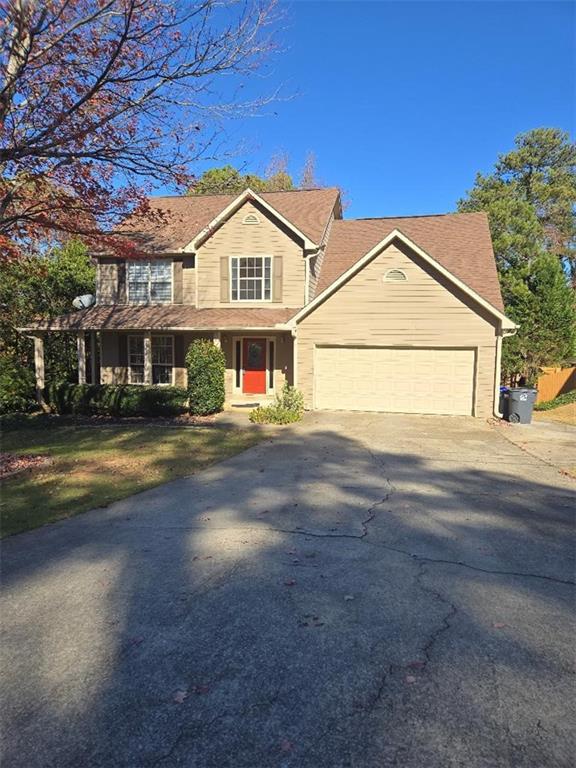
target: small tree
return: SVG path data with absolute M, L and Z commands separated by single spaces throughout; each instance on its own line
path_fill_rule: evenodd
M 222 410 L 225 398 L 225 358 L 222 350 L 207 339 L 199 339 L 192 342 L 188 349 L 186 356 L 186 362 L 188 373 L 188 391 L 190 412 L 196 415 L 208 415 Z

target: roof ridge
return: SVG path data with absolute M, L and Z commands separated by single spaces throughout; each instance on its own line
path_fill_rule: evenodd
M 211 197 L 216 197 L 239 196 L 248 189 L 252 189 L 247 185 L 241 192 L 232 191 L 228 192 L 211 193 L 172 195 L 152 195 L 148 196 L 149 200 L 167 199 L 193 199 Z M 285 194 L 288 193 L 302 193 L 320 191 L 330 191 L 339 192 L 339 187 L 314 187 L 316 188 L 304 189 L 276 190 L 264 191 L 260 192 L 253 190 L 257 195 Z
M 457 211 L 458 212 L 451 212 L 428 214 L 404 215 L 373 217 L 360 217 L 352 219 L 341 219 L 340 221 L 346 222 L 363 221 L 384 221 L 394 219 L 407 219 L 430 218 L 440 218 L 453 216 L 457 216 L 483 214 L 486 212 L 482 211 L 465 211 L 461 212 Z

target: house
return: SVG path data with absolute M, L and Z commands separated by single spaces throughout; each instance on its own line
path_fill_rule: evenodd
M 224 195 L 150 198 L 150 207 L 158 216 L 128 219 L 122 231 L 137 242 L 146 259 L 127 260 L 111 255 L 99 256 L 96 305 L 54 319 L 32 323 L 24 330 L 35 335 L 38 385 L 43 386 L 43 334 L 62 330 L 78 334 L 79 382 L 89 379 L 102 382 L 186 386 L 185 352 L 193 339 L 206 336 L 222 347 L 226 360 L 226 395 L 228 404 L 265 402 L 288 381 L 303 392 L 307 408 L 491 416 L 499 387 L 501 340 L 516 327 L 504 314 L 487 218 L 483 213 L 350 220 L 343 219 L 338 189 L 323 189 L 258 194 L 248 189 L 238 196 Z

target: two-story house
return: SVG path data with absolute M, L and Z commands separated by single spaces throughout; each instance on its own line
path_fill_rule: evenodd
M 75 332 L 78 338 L 79 381 L 186 386 L 185 353 L 192 339 L 206 336 L 222 347 L 226 360 L 226 396 L 229 404 L 266 401 L 288 381 L 302 390 L 308 408 L 389 411 L 490 416 L 497 401 L 502 337 L 516 328 L 504 313 L 487 220 L 481 213 L 378 219 L 343 220 L 338 189 L 322 189 L 258 194 L 248 190 L 241 194 L 151 198 L 150 207 L 164 213 L 158 217 L 130 218 L 121 229 L 138 244 L 145 257 L 132 260 L 111 256 L 99 256 L 96 305 L 49 321 L 37 321 L 23 330 L 36 336 L 37 385 L 44 386 L 42 335 L 53 330 Z

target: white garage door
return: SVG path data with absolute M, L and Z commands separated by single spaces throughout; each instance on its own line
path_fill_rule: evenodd
M 347 347 L 317 347 L 315 351 L 315 407 L 319 409 L 355 410 L 434 414 L 472 415 L 473 405 L 475 352 L 469 349 Z

